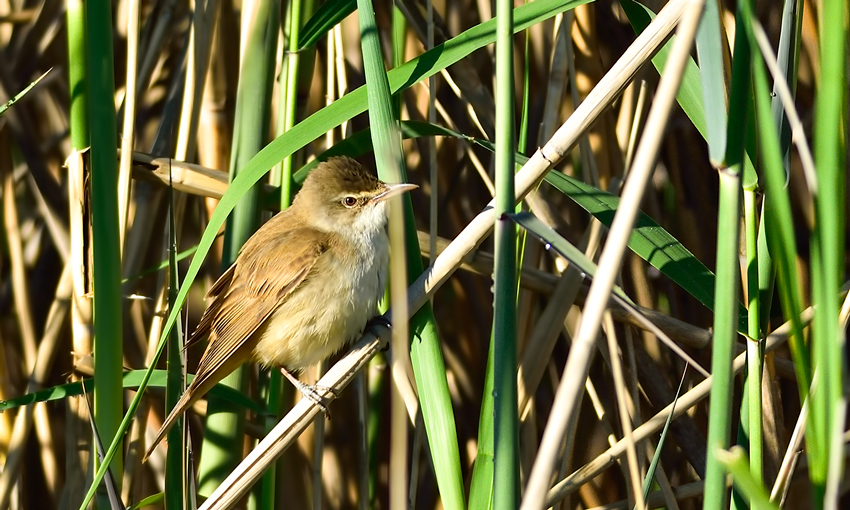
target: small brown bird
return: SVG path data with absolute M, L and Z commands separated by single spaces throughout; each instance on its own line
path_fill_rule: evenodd
M 351 157 L 336 157 L 320 164 L 309 175 L 289 208 L 277 214 L 254 233 L 243 246 L 235 261 L 207 292 L 207 299 L 212 299 L 186 344 L 188 348 L 208 335 L 209 341 L 194 379 L 165 420 L 145 456 L 149 456 L 182 413 L 223 378 L 246 361 L 254 360 L 268 367 L 277 366 L 309 399 L 317 398 L 311 388 L 297 381 L 290 371 L 299 371 L 325 359 L 361 334 L 369 320 L 377 314 L 377 306 L 387 283 L 389 259 L 386 199 L 418 187 L 410 184 L 384 184 Z

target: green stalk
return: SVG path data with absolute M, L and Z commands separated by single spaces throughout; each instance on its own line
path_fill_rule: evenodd
M 771 258 L 775 261 L 777 286 L 783 313 L 792 324 L 789 345 L 797 376 L 797 382 L 801 403 L 807 397 L 812 380 L 810 359 L 804 340 L 800 315 L 803 311 L 801 284 L 795 267 L 797 256 L 790 200 L 785 185 L 785 171 L 782 161 L 780 145 L 770 103 L 770 92 L 766 70 L 749 25 L 745 24 L 743 28 L 747 30 L 752 50 L 752 73 L 759 143 L 765 188 L 764 217 L 762 222 Z M 760 287 L 764 289 L 769 280 L 764 272 L 760 277 Z M 809 455 L 817 446 L 816 442 L 809 442 Z M 815 440 L 809 433 L 811 429 L 807 428 L 807 440 Z
M 68 59 L 69 89 L 71 93 L 69 117 L 70 125 L 70 137 L 73 150 L 79 151 L 89 146 L 90 138 L 88 116 L 88 88 L 86 82 L 88 61 L 87 56 L 87 46 L 86 23 L 83 0 L 67 0 Z
M 90 124 L 91 148 L 91 177 L 93 260 L 93 301 L 95 380 L 94 404 L 95 422 L 104 444 L 112 443 L 118 434 L 123 408 L 122 372 L 123 368 L 121 269 L 119 238 L 116 146 L 117 148 L 116 115 L 113 99 L 114 93 L 111 3 L 105 0 L 93 0 L 85 4 L 90 78 L 88 90 L 89 97 L 98 99 L 89 102 L 89 118 L 98 120 Z M 108 466 L 119 489 L 123 470 L 122 455 L 117 455 Z M 98 507 L 107 508 L 108 502 L 104 491 L 98 498 Z
M 495 459 L 494 430 L 495 413 L 494 409 L 495 333 L 495 323 L 491 330 L 486 369 L 478 431 L 478 446 L 470 485 L 469 508 L 484 509 L 492 508 L 495 496 L 494 457 Z M 517 144 L 517 153 L 523 154 L 526 148 L 528 133 L 529 91 L 529 79 L 530 75 L 528 49 L 528 36 L 525 41 L 525 52 L 521 115 L 519 133 Z M 515 225 L 514 232 L 522 237 L 515 253 L 515 279 L 519 277 L 524 243 L 527 237 L 526 231 Z M 512 212 L 521 212 L 522 202 L 514 205 Z M 517 290 L 515 302 L 519 295 L 518 280 L 514 283 Z
M 747 371 L 744 397 L 742 401 L 740 427 L 745 431 L 747 449 L 750 453 L 752 474 L 758 480 L 762 480 L 762 465 L 763 449 L 761 381 L 763 360 L 760 325 L 760 314 L 759 273 L 757 243 L 758 229 L 757 225 L 756 192 L 759 180 L 749 165 L 744 165 L 743 190 L 746 260 L 746 275 L 748 304 L 747 311 Z M 750 43 L 745 30 L 736 31 L 729 112 L 729 141 L 727 145 L 727 163 L 733 164 L 744 163 L 745 151 L 754 154 L 755 128 L 749 121 L 753 117 Z M 752 4 L 747 0 L 738 3 L 736 14 L 736 26 L 750 23 Z M 736 487 L 734 504 L 744 495 Z
M 411 344 L 411 359 L 419 395 L 430 450 L 443 506 L 450 509 L 464 509 L 464 493 L 455 420 L 447 383 L 445 365 L 439 343 L 431 305 L 426 303 L 411 319 L 411 330 L 413 340 Z M 411 243 L 409 233 L 407 243 Z
M 245 166 L 267 142 L 271 105 L 271 95 L 275 69 L 274 58 L 278 38 L 279 16 L 279 3 L 272 0 L 258 1 L 254 13 L 242 13 L 252 17 L 241 69 L 237 94 L 232 156 L 230 167 L 230 177 L 233 181 Z M 208 497 L 241 459 L 244 421 L 244 414 L 241 408 L 210 397 L 199 474 L 199 493 Z M 248 190 L 234 209 L 226 228 L 222 264 L 225 269 L 232 263 L 242 245 L 256 229 L 260 220 L 260 186 L 255 185 Z M 247 377 L 246 369 L 241 367 L 222 380 L 222 384 L 243 391 Z
M 783 314 L 790 319 L 792 326 L 788 340 L 795 368 L 800 399 L 814 401 L 809 392 L 812 385 L 812 372 L 808 350 L 805 345 L 800 317 L 802 294 L 795 263 L 797 258 L 789 196 L 785 187 L 785 174 L 774 116 L 770 109 L 769 88 L 766 70 L 759 51 L 753 50 L 753 76 L 759 133 L 760 152 L 763 158 L 763 175 L 765 183 L 765 195 L 764 214 L 765 235 L 772 259 L 775 263 L 777 272 L 776 281 Z M 806 431 L 806 445 L 811 465 L 824 461 L 827 437 L 819 435 L 817 429 L 813 428 L 814 421 L 824 419 L 814 416 L 811 407 L 808 412 L 809 424 Z M 816 497 L 822 497 L 824 486 L 815 485 Z M 755 48 L 753 34 L 748 34 Z
M 726 508 L 728 494 L 725 481 L 725 470 L 716 457 L 717 452 L 729 448 L 729 440 L 733 378 L 732 365 L 737 326 L 739 273 L 738 264 L 738 243 L 741 194 L 740 167 L 730 167 L 720 170 L 720 192 L 718 224 L 726 227 L 718 231 L 717 261 L 715 299 L 714 335 L 712 347 L 712 370 L 713 381 L 710 397 L 709 420 L 707 443 L 708 447 L 703 508 L 707 510 Z
M 713 382 L 710 399 L 706 464 L 704 509 L 718 510 L 727 506 L 727 495 L 725 469 L 718 457 L 718 452 L 728 450 L 730 441 L 731 406 L 734 377 L 732 362 L 737 335 L 740 270 L 738 259 L 742 193 L 742 177 L 747 129 L 748 105 L 750 94 L 750 66 L 748 41 L 743 31 L 739 31 L 735 40 L 735 52 L 729 96 L 729 116 L 725 131 L 723 162 L 718 169 L 720 188 L 718 224 L 725 227 L 718 230 L 715 298 L 714 337 L 712 345 L 712 370 Z M 745 20 L 749 5 L 747 0 L 738 3 L 737 21 Z M 761 405 L 760 400 L 745 402 L 744 407 L 750 412 Z M 706 111 L 725 110 L 722 103 L 712 105 L 706 102 Z M 713 4 L 716 10 L 716 3 L 709 1 L 706 6 Z M 754 385 L 750 379 L 750 389 Z
M 844 430 L 844 419 L 836 420 L 836 416 L 841 416 L 842 374 L 846 358 L 844 333 L 839 327 L 839 292 L 843 279 L 845 223 L 846 150 L 847 110 L 848 104 L 846 55 L 847 33 L 845 27 L 848 11 L 847 3 L 843 1 L 824 2 L 822 9 L 820 38 L 821 76 L 815 102 L 814 152 L 818 181 L 818 188 L 815 200 L 816 214 L 816 226 L 811 243 L 813 283 L 812 297 L 818 312 L 813 321 L 812 351 L 817 369 L 815 377 L 810 428 L 823 444 L 822 456 L 812 455 L 810 462 L 811 478 L 814 486 L 815 508 L 823 507 L 831 455 L 844 455 L 825 446 L 834 443 L 833 437 Z
M 279 83 L 280 93 L 277 137 L 288 131 L 295 125 L 298 111 L 298 81 L 300 65 L 300 37 L 303 14 L 309 14 L 312 9 L 312 3 L 304 0 L 295 0 L 288 3 L 288 11 L 284 21 L 286 28 L 285 32 L 286 42 L 283 55 L 283 65 Z M 279 204 L 281 210 L 290 206 L 292 197 L 292 179 L 293 155 L 288 155 L 280 164 L 275 166 L 272 173 L 272 181 L 279 186 L 281 191 Z
M 494 348 L 493 335 L 492 332 L 485 375 L 478 429 L 478 447 L 475 460 L 470 487 L 469 504 L 467 508 L 485 510 L 492 509 L 495 492 L 493 488 L 494 484 L 494 390 Z
M 72 151 L 80 151 L 90 145 L 88 107 L 87 65 L 88 66 L 87 52 L 86 19 L 83 0 L 67 0 L 66 5 L 68 48 L 68 88 L 70 92 L 69 119 L 71 147 Z M 67 459 L 66 466 L 70 469 L 77 469 L 81 470 L 90 469 L 79 457 L 74 455 L 78 448 L 89 449 L 82 437 L 78 437 L 74 445 L 73 440 L 69 437 L 65 448 Z M 68 506 L 72 508 L 79 503 L 80 494 L 74 494 L 69 498 Z M 75 332 L 74 337 L 74 344 L 76 347 L 78 339 Z M 92 445 L 90 433 L 87 441 Z M 86 256 L 79 253 L 80 258 Z
M 745 397 L 749 402 L 748 415 L 748 427 L 750 466 L 753 477 L 762 481 L 763 461 L 762 401 L 761 382 L 763 363 L 760 324 L 760 316 L 759 273 L 757 243 L 758 232 L 757 221 L 756 197 L 754 190 L 745 190 L 744 195 L 745 240 L 746 244 L 747 272 L 748 313 L 747 364 L 747 393 Z
M 515 136 L 514 131 L 513 40 L 513 23 L 512 0 L 500 0 L 496 6 L 497 31 L 496 54 L 496 150 L 495 242 L 493 351 L 494 355 L 493 375 L 494 379 L 494 509 L 516 509 L 519 505 L 519 460 L 517 394 L 517 347 L 516 298 L 517 292 L 516 269 L 516 225 L 504 214 L 514 212 Z

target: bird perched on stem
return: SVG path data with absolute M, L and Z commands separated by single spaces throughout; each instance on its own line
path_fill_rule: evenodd
M 338 156 L 320 164 L 309 175 L 289 208 L 277 214 L 254 233 L 243 246 L 234 262 L 207 292 L 208 305 L 197 327 L 186 343 L 186 347 L 197 344 L 206 336 L 210 340 L 199 363 L 195 377 L 165 420 L 146 454 L 146 460 L 182 413 L 223 378 L 244 362 L 254 360 L 268 367 L 278 367 L 304 395 L 322 405 L 321 400 L 313 388 L 298 381 L 292 374 L 325 359 L 361 334 L 369 320 L 375 316 L 388 279 L 389 257 L 386 199 L 414 189 L 416 185 L 383 183 L 352 158 Z

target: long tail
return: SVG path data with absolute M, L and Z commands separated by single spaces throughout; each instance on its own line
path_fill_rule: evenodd
M 180 398 L 174 407 L 169 413 L 144 456 L 142 462 L 146 461 L 176 422 L 179 417 L 197 400 L 207 392 L 199 388 L 195 388 L 191 384 Z

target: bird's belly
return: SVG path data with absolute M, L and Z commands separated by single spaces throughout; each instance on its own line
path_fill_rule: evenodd
M 282 366 L 290 370 L 297 371 L 317 363 L 327 358 L 360 335 L 369 319 L 376 315 L 378 298 L 383 294 L 386 277 L 379 268 L 388 265 L 379 263 L 359 265 L 365 269 L 357 275 L 345 270 L 339 262 L 327 257 L 321 267 L 316 267 L 316 273 L 323 274 L 322 280 L 329 283 L 324 285 L 308 277 L 269 318 L 255 334 L 259 337 L 254 351 L 257 361 L 267 366 Z

